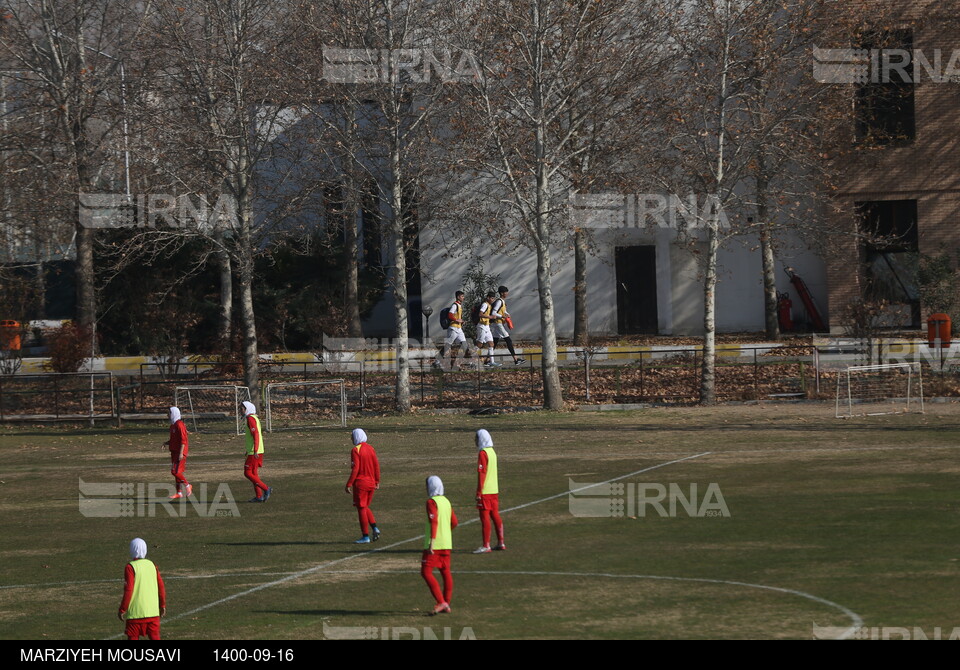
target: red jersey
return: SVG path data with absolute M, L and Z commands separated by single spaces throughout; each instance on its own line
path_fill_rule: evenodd
M 366 442 L 362 442 L 351 449 L 351 474 L 346 486 L 350 487 L 355 484 L 359 487 L 369 489 L 376 488 L 380 482 L 380 468 L 378 459 L 374 448 Z
M 124 592 L 119 611 L 121 614 L 127 611 L 132 597 L 135 583 L 135 570 L 129 562 L 125 567 L 124 586 Z M 165 608 L 165 586 L 158 568 L 154 565 L 155 569 L 156 567 L 159 604 L 161 608 Z
M 184 422 L 180 419 L 170 426 L 169 450 L 173 456 L 177 456 L 180 452 L 181 444 L 183 449 L 183 456 L 187 457 L 189 448 L 188 441 L 188 434 Z

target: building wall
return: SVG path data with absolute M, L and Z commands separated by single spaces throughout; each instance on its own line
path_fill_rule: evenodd
M 858 201 L 917 200 L 919 254 L 935 255 L 944 252 L 954 253 L 960 246 L 960 126 L 957 119 L 960 106 L 960 79 L 956 74 L 951 82 L 934 82 L 915 61 L 915 139 L 907 145 L 864 148 L 850 159 L 838 197 L 840 204 L 848 207 L 847 214 L 838 216 L 838 222 L 853 231 L 855 218 L 849 208 Z M 960 70 L 960 60 L 953 62 L 952 57 L 960 47 L 960 3 L 923 0 L 906 3 L 877 3 L 900 12 L 893 21 L 893 27 L 912 27 L 914 51 L 921 51 L 932 64 L 936 49 L 941 51 L 943 72 L 951 62 Z M 859 300 L 864 279 L 860 264 L 863 256 L 860 244 L 851 236 L 837 241 L 827 260 L 830 323 L 832 332 L 843 332 L 843 310 L 853 301 Z M 849 94 L 854 95 L 856 89 L 851 85 Z
M 615 249 L 624 246 L 655 246 L 657 269 L 657 326 L 660 335 L 699 335 L 703 333 L 703 276 L 699 261 L 705 249 L 704 242 L 679 242 L 674 231 L 666 229 L 646 230 L 594 230 L 594 245 L 587 261 L 587 297 L 589 330 L 592 335 L 617 335 L 617 285 Z M 719 332 L 755 332 L 764 330 L 764 306 L 759 243 L 754 235 L 728 241 L 720 251 L 717 297 L 717 327 Z M 438 242 L 438 235 L 427 232 L 421 238 L 423 281 L 423 304 L 433 307 L 434 313 L 430 318 L 430 332 L 433 338 L 442 338 L 438 313 L 452 304 L 455 291 L 461 287 L 461 277 L 474 257 L 484 251 L 479 241 L 461 245 L 454 251 Z M 515 325 L 514 338 L 535 339 L 540 337 L 539 309 L 535 255 L 521 246 L 504 253 L 486 253 L 486 272 L 500 276 L 500 281 L 511 289 L 508 303 Z M 819 305 L 826 303 L 826 268 L 817 253 L 793 235 L 783 233 L 778 241 L 777 289 L 790 293 L 794 303 L 794 318 L 800 319 L 803 310 L 782 267 L 791 266 L 805 280 Z M 572 338 L 574 326 L 574 263 L 571 249 L 555 249 L 553 289 L 558 337 Z

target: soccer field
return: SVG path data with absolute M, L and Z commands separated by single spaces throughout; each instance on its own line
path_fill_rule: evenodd
M 350 430 L 333 429 L 265 435 L 265 465 L 260 475 L 275 491 L 266 504 L 246 503 L 254 493 L 243 475 L 243 437 L 192 434 L 187 477 L 211 505 L 163 506 L 170 483 L 166 425 L 92 431 L 39 426 L 0 429 L 3 581 L 0 585 L 0 636 L 4 639 L 101 639 L 121 636 L 122 624 L 116 619 L 129 540 L 142 536 L 167 585 L 168 609 L 162 628 L 164 639 L 320 639 L 333 637 L 618 638 L 797 638 L 880 635 L 892 628 L 946 638 L 957 630 L 960 488 L 960 405 L 930 404 L 926 414 L 837 420 L 832 403 L 639 410 L 631 412 L 390 417 L 352 420 L 349 427 L 364 427 L 380 458 L 384 481 L 372 504 L 384 537 L 375 545 L 354 545 L 359 532 L 351 497 L 342 490 L 349 472 Z M 439 475 L 461 524 L 454 534 L 452 614 L 428 618 L 433 602 L 419 574 L 427 475 Z M 498 453 L 507 551 L 474 556 L 481 534 L 473 499 L 476 484 L 474 430 L 488 428 Z M 80 482 L 106 485 L 98 510 L 116 503 L 114 516 L 92 516 L 80 499 Z M 569 492 L 595 482 L 604 486 Z

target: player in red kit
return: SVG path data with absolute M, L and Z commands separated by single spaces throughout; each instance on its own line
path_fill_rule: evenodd
M 452 530 L 457 527 L 458 521 L 450 503 L 444 495 L 443 483 L 438 476 L 427 477 L 428 499 L 426 505 L 427 518 L 424 536 L 424 547 L 421 563 L 421 575 L 427 584 L 436 602 L 431 614 L 449 613 L 452 598 L 453 584 L 450 563 L 452 548 Z M 432 573 L 434 569 L 439 569 L 443 580 L 443 590 Z
M 165 615 L 165 586 L 158 570 L 153 562 L 146 559 L 147 547 L 145 541 L 136 537 L 130 544 L 131 561 L 126 565 L 124 580 L 124 592 L 118 611 L 118 619 L 126 622 L 125 633 L 129 640 L 137 640 L 142 636 L 154 640 L 160 640 L 160 618 Z
M 192 487 L 185 478 L 185 467 L 189 448 L 187 431 L 179 409 L 175 407 L 170 407 L 168 413 L 170 424 L 170 434 L 169 439 L 163 446 L 169 448 L 171 463 L 171 473 L 176 481 L 176 493 L 169 499 L 179 499 L 183 497 L 189 497 L 192 493 Z
M 261 426 L 255 407 L 251 402 L 245 400 L 242 404 L 244 411 L 247 429 L 246 450 L 246 457 L 244 469 L 244 476 L 253 483 L 256 496 L 248 502 L 267 502 L 272 492 L 272 488 L 267 486 L 259 477 L 258 472 L 259 468 L 263 466 L 263 440 Z
M 381 534 L 370 506 L 375 490 L 379 489 L 380 481 L 380 467 L 376 452 L 372 446 L 367 443 L 367 434 L 361 429 L 353 429 L 352 434 L 352 441 L 354 446 L 351 452 L 351 473 L 345 488 L 346 493 L 353 493 L 354 505 L 357 509 L 362 537 L 354 542 L 360 544 L 364 544 L 379 540 Z
M 481 429 L 476 432 L 476 443 L 478 451 L 478 481 L 476 495 L 477 506 L 480 514 L 483 545 L 473 552 L 477 554 L 487 553 L 493 550 L 506 550 L 503 526 L 499 511 L 499 492 L 497 455 L 493 448 L 493 442 L 488 430 Z M 490 546 L 491 528 L 491 519 L 496 530 L 498 543 L 492 550 Z

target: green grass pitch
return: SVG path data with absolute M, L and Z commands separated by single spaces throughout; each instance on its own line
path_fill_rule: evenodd
M 252 488 L 242 475 L 243 437 L 192 434 L 187 473 L 196 490 L 206 482 L 208 500 L 223 483 L 237 500 L 238 517 L 228 511 L 204 517 L 190 504 L 180 517 L 154 505 L 155 516 L 89 517 L 80 512 L 78 483 L 170 484 L 165 425 L 112 428 L 3 427 L 0 431 L 0 523 L 2 574 L 0 585 L 0 639 L 103 639 L 123 633 L 116 618 L 129 539 L 143 536 L 166 581 L 169 610 L 161 628 L 165 639 L 319 639 L 341 635 L 503 638 L 812 638 L 815 628 L 878 630 L 888 627 L 957 634 L 956 604 L 960 598 L 960 406 L 929 405 L 927 414 L 835 420 L 831 404 L 658 409 L 627 412 L 388 417 L 351 421 L 366 430 L 380 458 L 384 481 L 372 504 L 384 536 L 378 543 L 358 547 L 356 513 L 343 487 L 349 471 L 349 429 L 267 434 L 263 479 L 275 488 L 267 504 L 249 504 Z M 462 526 L 455 531 L 453 613 L 429 618 L 433 602 L 418 572 L 424 520 L 424 477 L 440 475 Z M 472 433 L 481 426 L 491 431 L 498 454 L 507 551 L 474 556 L 481 534 L 474 503 L 476 451 Z M 730 515 L 711 509 L 701 516 L 680 505 L 672 516 L 637 501 L 638 490 L 654 496 L 657 485 L 689 494 L 694 483 L 702 502 L 712 483 Z M 570 481 L 621 483 L 612 493 L 567 495 Z M 611 515 L 588 517 L 572 514 L 585 497 L 595 506 L 615 498 Z

